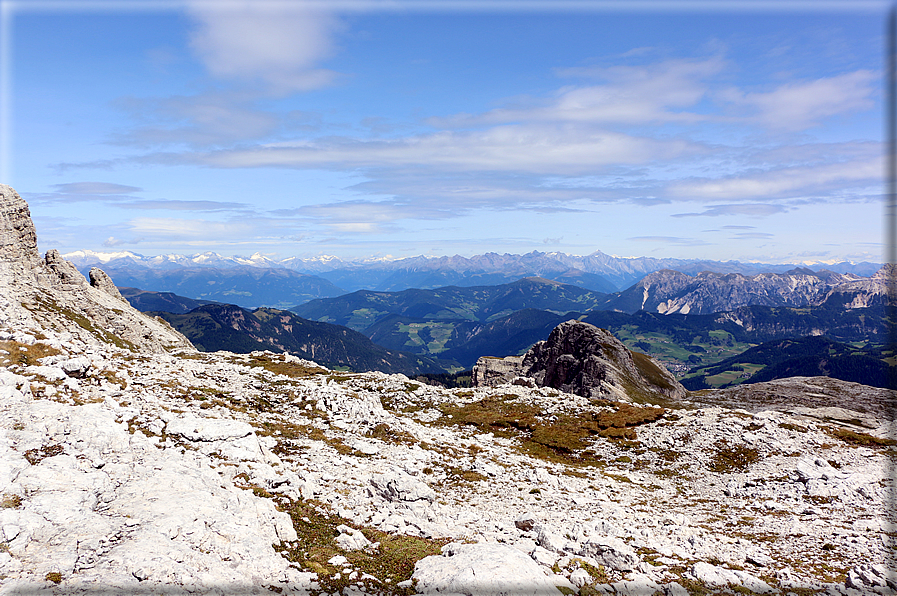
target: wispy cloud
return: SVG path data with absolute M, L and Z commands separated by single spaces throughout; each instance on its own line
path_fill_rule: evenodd
M 218 221 L 203 219 L 164 218 L 136 218 L 129 221 L 128 225 L 131 231 L 136 234 L 149 237 L 155 240 L 163 239 L 176 240 L 184 242 L 197 241 L 211 241 L 224 238 L 241 238 L 262 235 L 258 222 L 247 220 Z
M 700 102 L 708 92 L 707 79 L 723 71 L 726 63 L 720 56 L 702 60 L 669 60 L 655 64 L 635 66 L 593 67 L 577 67 L 556 69 L 559 76 L 602 80 L 604 84 L 561 87 L 551 99 L 529 99 L 529 105 L 503 107 L 477 115 L 462 114 L 444 118 L 435 118 L 428 121 L 435 126 L 452 127 L 514 122 L 584 122 L 614 126 L 663 122 L 685 122 L 692 123 L 705 119 L 705 115 L 687 110 Z
M 100 182 L 71 182 L 52 185 L 59 193 L 69 195 L 120 195 L 129 194 L 142 191 L 143 189 L 137 187 L 112 183 Z
M 785 84 L 769 92 L 746 92 L 732 88 L 722 94 L 722 98 L 738 106 L 754 111 L 756 120 L 765 126 L 776 130 L 801 131 L 820 124 L 822 120 L 837 115 L 873 109 L 873 104 L 874 83 L 880 79 L 879 75 L 868 70 L 860 70 L 848 73 L 809 81 L 797 81 Z
M 740 240 L 765 239 L 770 239 L 774 237 L 774 234 L 761 232 L 747 232 L 743 233 L 737 233 L 730 237 L 731 239 Z
M 246 211 L 254 211 L 253 207 L 243 203 L 203 200 L 146 199 L 134 197 L 131 193 L 144 192 L 142 188 L 111 183 L 95 182 L 76 182 L 51 185 L 59 192 L 45 193 L 27 193 L 28 200 L 35 203 L 97 203 L 110 207 L 133 210 L 195 211 L 202 212 Z
M 204 211 L 209 212 L 247 210 L 251 206 L 241 203 L 211 201 L 205 200 L 192 201 L 176 200 L 140 200 L 138 201 L 118 202 L 114 203 L 116 207 L 127 209 L 150 210 L 193 211 Z
M 109 236 L 102 244 L 105 248 L 106 247 L 112 248 L 125 245 L 135 245 L 141 243 L 143 239 L 139 238 L 128 240 L 117 238 L 113 236 Z
M 786 212 L 802 202 L 859 200 L 881 179 L 880 145 L 873 142 L 814 143 L 778 135 L 782 131 L 801 132 L 832 117 L 870 109 L 874 97 L 873 72 L 860 70 L 810 81 L 792 81 L 762 92 L 729 86 L 728 71 L 737 66 L 721 54 L 698 59 L 668 59 L 639 65 L 559 68 L 554 72 L 568 83 L 538 97 L 517 98 L 478 114 L 456 114 L 425 121 L 434 131 L 403 134 L 411 124 L 385 127 L 383 118 L 370 116 L 357 128 L 344 123 L 342 130 L 356 130 L 355 136 L 324 136 L 320 115 L 275 110 L 264 96 L 302 91 L 330 83 L 334 74 L 320 70 L 342 25 L 333 15 L 298 8 L 274 12 L 248 1 L 229 4 L 226 10 L 207 3 L 193 5 L 190 13 L 197 24 L 191 43 L 212 76 L 235 84 L 193 95 L 150 99 L 124 98 L 117 105 L 129 112 L 136 126 L 113 137 L 112 142 L 150 151 L 91 167 L 131 162 L 149 165 L 182 165 L 232 169 L 257 168 L 323 169 L 363 175 L 366 181 L 341 190 L 358 200 L 321 203 L 271 213 L 330 232 L 370 234 L 388 232 L 407 220 L 447 220 L 479 210 L 512 210 L 551 213 L 587 211 L 599 203 L 623 203 L 667 213 L 663 205 L 692 203 L 671 217 L 765 217 Z M 239 211 L 246 205 L 212 201 L 129 200 L 114 202 L 119 208 L 209 212 Z M 704 241 L 677 236 L 643 236 L 633 240 L 700 246 Z M 738 127 L 739 134 L 709 142 L 707 123 Z M 164 218 L 145 218 L 134 225 L 168 234 Z M 736 239 L 765 238 L 758 232 L 735 235 Z M 632 60 L 648 60 L 649 51 L 632 53 Z M 721 230 L 752 229 L 724 225 Z M 141 190 L 122 186 L 129 193 Z
M 118 99 L 113 105 L 131 116 L 133 120 L 140 123 L 136 126 L 113 133 L 109 139 L 110 144 L 143 147 L 174 145 L 186 145 L 194 147 L 216 146 L 264 139 L 284 126 L 281 116 L 255 108 L 254 97 L 244 93 L 220 92 L 208 92 L 192 96 L 175 96 L 163 98 L 146 98 L 126 97 Z
M 697 246 L 710 245 L 711 243 L 703 240 L 691 238 L 668 236 L 638 236 L 628 238 L 628 240 L 642 242 L 660 243 L 687 246 Z
M 676 218 L 705 216 L 711 217 L 726 216 L 740 216 L 763 217 L 787 211 L 786 207 L 780 205 L 763 203 L 754 203 L 752 204 L 737 204 L 719 205 L 711 207 L 701 212 L 683 213 L 671 215 Z
M 280 94 L 313 89 L 328 85 L 334 80 L 337 73 L 317 66 L 334 51 L 334 36 L 342 27 L 341 21 L 319 5 L 312 7 L 303 2 L 275 3 L 239 0 L 225 3 L 187 2 L 188 12 L 196 24 L 191 36 L 191 46 L 211 74 L 218 78 L 245 83 L 262 83 L 273 93 Z
M 838 194 L 845 189 L 879 184 L 883 173 L 883 163 L 881 157 L 823 164 L 806 167 L 788 167 L 752 172 L 748 174 L 708 180 L 687 180 L 671 184 L 669 190 L 672 195 L 683 198 L 719 200 L 732 200 L 800 198 L 821 193 L 825 195 Z
M 669 160 L 705 151 L 701 145 L 678 139 L 656 139 L 603 130 L 591 130 L 569 125 L 500 125 L 483 131 L 441 132 L 386 141 L 339 138 L 263 145 L 250 149 L 223 150 L 183 156 L 205 165 L 229 168 L 258 167 L 334 168 L 341 169 L 423 166 L 452 171 L 506 171 L 553 175 L 593 174 L 608 166 L 650 163 L 655 160 Z

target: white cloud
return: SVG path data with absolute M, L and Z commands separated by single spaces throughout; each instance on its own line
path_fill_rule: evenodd
M 110 204 L 120 208 L 128 209 L 151 210 L 190 211 L 202 211 L 209 212 L 247 210 L 249 206 L 241 203 L 200 200 L 192 201 L 163 199 L 161 200 L 145 200 L 111 203 Z
M 338 18 L 318 7 L 311 9 L 301 2 L 275 4 L 250 0 L 223 3 L 193 2 L 188 4 L 188 12 L 197 23 L 190 44 L 213 76 L 228 79 L 264 82 L 274 93 L 287 93 L 312 89 L 327 85 L 333 80 L 336 73 L 316 66 L 333 51 L 333 36 L 341 26 Z
M 712 244 L 703 240 L 691 238 L 664 236 L 639 236 L 637 237 L 631 237 L 627 240 L 642 242 L 661 243 L 688 246 L 703 246 Z
M 709 86 L 707 80 L 722 71 L 726 64 L 722 58 L 714 57 L 704 60 L 668 60 L 656 64 L 639 66 L 585 67 L 558 69 L 557 74 L 566 77 L 584 77 L 604 80 L 604 84 L 588 86 L 567 86 L 559 89 L 551 100 L 532 101 L 532 106 L 498 108 L 476 116 L 463 114 L 447 118 L 433 118 L 430 123 L 439 126 L 466 126 L 485 123 L 514 122 L 587 122 L 620 125 L 666 122 L 695 122 L 706 119 L 705 115 L 684 110 L 701 102 L 708 92 Z
M 653 139 L 604 130 L 568 125 L 508 125 L 495 127 L 483 131 L 461 132 L 445 131 L 390 141 L 341 139 L 263 145 L 253 149 L 220 151 L 183 157 L 197 160 L 205 165 L 230 168 L 251 167 L 331 167 L 341 169 L 426 166 L 445 171 L 495 171 L 569 175 L 594 174 L 608 166 L 650 163 L 655 160 L 670 160 L 704 151 L 702 146 L 678 139 Z
M 738 233 L 731 237 L 731 239 L 740 240 L 770 239 L 774 237 L 774 234 L 761 232 L 746 232 L 744 233 Z
M 240 237 L 258 234 L 258 227 L 254 222 L 244 221 L 234 221 L 222 222 L 198 219 L 162 218 L 135 218 L 128 222 L 131 231 L 147 236 L 152 239 L 161 238 L 171 238 L 183 241 Z
M 672 195 L 684 198 L 719 200 L 769 199 L 784 198 L 801 198 L 813 193 L 836 194 L 846 188 L 855 188 L 859 186 L 880 184 L 883 174 L 883 163 L 881 157 L 838 163 L 832 163 L 803 167 L 782 168 L 744 176 L 736 176 L 714 180 L 687 181 L 672 184 L 669 188 Z
M 129 244 L 132 245 L 138 244 L 143 240 L 139 238 L 130 240 L 124 240 L 113 236 L 109 236 L 104 242 L 103 240 L 102 246 L 110 248 Z
M 873 109 L 874 103 L 871 98 L 878 75 L 868 70 L 858 70 L 853 72 L 806 82 L 793 82 L 766 93 L 745 93 L 739 90 L 731 89 L 720 95 L 735 104 L 749 108 L 756 112 L 756 120 L 768 127 L 776 130 L 799 131 L 818 125 L 820 121 L 836 115 Z

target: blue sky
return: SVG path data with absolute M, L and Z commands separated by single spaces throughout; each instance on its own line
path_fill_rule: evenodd
M 576 2 L 563 5 L 496 1 L 460 3 L 406 2 L 125 1 L 3 0 L 4 101 L 2 181 L 13 185 L 31 205 L 42 249 L 132 251 L 143 254 L 215 252 L 240 255 L 368 257 L 550 251 L 786 262 L 882 260 L 882 57 L 886 3 L 650 3 Z

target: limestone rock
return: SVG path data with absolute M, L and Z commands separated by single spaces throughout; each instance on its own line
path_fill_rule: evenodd
M 73 377 L 80 378 L 85 376 L 91 367 L 91 361 L 87 358 L 83 356 L 79 356 L 79 357 L 67 359 L 59 363 L 59 366 L 66 375 Z
M 103 270 L 93 266 L 89 271 L 89 277 L 91 286 L 107 293 L 115 298 L 117 298 L 124 302 L 129 304 L 126 299 L 122 296 L 120 292 L 112 280 Z
M 651 396 L 659 395 L 674 399 L 682 399 L 687 392 L 664 367 L 646 355 L 631 352 L 610 332 L 582 322 L 571 320 L 557 326 L 546 341 L 538 342 L 522 357 L 494 358 L 488 357 L 480 358 L 474 368 L 473 381 L 475 386 L 492 386 L 507 382 L 518 376 L 531 377 L 539 387 L 550 387 L 589 398 L 619 401 L 638 401 Z
M 388 501 L 399 502 L 433 501 L 437 498 L 435 491 L 426 484 L 398 470 L 375 475 L 371 479 L 371 484 L 375 492 Z
M 64 330 L 87 344 L 110 344 L 153 352 L 194 349 L 183 335 L 132 308 L 117 292 L 108 276 L 96 274 L 94 288 L 69 261 L 65 261 L 56 250 L 48 250 L 43 260 L 37 251 L 37 237 L 27 204 L 10 186 L 0 184 L 0 327 L 25 327 Z
M 88 285 L 87 281 L 81 273 L 70 263 L 61 257 L 60 253 L 56 249 L 46 251 L 45 260 L 46 270 L 52 274 L 49 285 L 54 286 L 58 289 L 66 290 L 70 291 L 84 288 Z
M 523 553 L 509 546 L 494 544 L 463 544 L 453 543 L 443 547 L 441 556 L 429 556 L 418 561 L 412 577 L 420 594 L 447 593 L 475 596 L 557 596 L 562 593 L 559 586 L 575 591 L 575 587 L 565 579 L 545 575 L 542 567 Z
M 254 431 L 248 423 L 231 420 L 213 419 L 207 419 L 192 417 L 182 417 L 171 420 L 167 425 L 166 429 L 169 434 L 182 436 L 188 440 L 205 442 L 218 441 L 230 439 L 238 439 L 249 435 Z
M 0 262 L 20 264 L 29 270 L 37 267 L 41 261 L 37 246 L 37 238 L 36 231 L 30 216 L 30 211 L 26 202 L 8 185 L 0 184 Z
M 367 549 L 372 547 L 372 543 L 364 536 L 362 532 L 345 525 L 341 525 L 336 528 L 341 533 L 336 539 L 337 546 L 345 550 L 360 550 Z
M 523 373 L 523 356 L 510 356 L 502 358 L 485 356 L 480 358 L 473 369 L 472 376 L 472 384 L 476 387 L 494 386 L 509 382 Z
M 690 572 L 694 578 L 711 586 L 721 586 L 732 585 L 743 586 L 753 593 L 760 594 L 770 593 L 775 591 L 771 586 L 755 576 L 744 571 L 727 569 L 704 562 L 698 562 L 691 567 Z
M 613 537 L 592 537 L 584 544 L 580 554 L 594 559 L 607 567 L 621 571 L 629 571 L 635 568 L 640 560 L 633 549 L 621 540 Z

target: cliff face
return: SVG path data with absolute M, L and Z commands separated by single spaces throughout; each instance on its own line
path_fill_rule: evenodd
M 37 247 L 37 238 L 35 230 L 27 203 L 9 186 L 0 184 L 0 264 L 16 268 L 34 269 L 39 265 L 41 260 Z
M 827 304 L 844 308 L 860 308 L 882 303 L 887 293 L 886 289 L 889 269 L 885 267 L 871 278 L 863 278 L 850 274 L 840 274 L 828 271 L 813 272 L 807 269 L 797 269 L 784 273 L 765 273 L 749 276 L 736 273 L 725 274 L 703 272 L 693 276 L 673 270 L 661 270 L 648 275 L 630 288 L 611 297 L 605 305 L 607 309 L 632 313 L 641 310 L 666 314 L 708 314 L 732 310 L 745 306 L 758 305 L 776 307 L 801 307 Z
M 143 315 L 123 300 L 111 280 L 99 268 L 91 274 L 91 283 L 55 250 L 49 250 L 42 259 L 37 248 L 37 237 L 27 204 L 10 186 L 0 184 L 0 308 L 0 328 L 31 328 L 38 334 L 42 328 L 68 333 L 86 344 L 106 343 L 151 352 L 161 352 L 180 349 L 193 350 L 192 344 L 183 336 L 164 323 Z
M 567 321 L 557 326 L 546 341 L 538 342 L 523 357 L 493 358 L 480 358 L 472 373 L 474 386 L 494 386 L 511 380 L 519 376 L 531 378 L 534 384 L 541 387 L 549 387 L 590 398 L 619 401 L 650 401 L 656 397 L 678 399 L 685 397 L 686 391 L 665 368 L 646 355 L 632 352 L 608 331 L 580 321 Z

